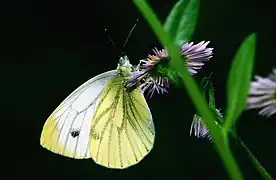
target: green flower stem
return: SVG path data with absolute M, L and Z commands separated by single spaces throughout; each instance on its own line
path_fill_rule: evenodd
M 238 136 L 234 130 L 233 128 L 231 131 L 230 129 L 230 133 L 234 138 L 234 139 L 238 141 L 248 154 L 249 158 L 251 159 L 252 163 L 262 176 L 264 179 L 269 180 L 274 180 L 271 176 L 261 164 L 258 160 L 253 154 L 250 150 L 244 143 L 240 137 Z M 217 117 L 220 123 L 224 122 L 225 120 L 218 114 L 217 113 Z M 216 113 L 218 112 L 216 111 L 215 111 Z
M 238 180 L 242 180 L 243 177 L 233 156 L 228 146 L 228 141 L 227 136 L 215 123 L 213 115 L 207 103 L 203 97 L 196 84 L 193 79 L 185 68 L 183 61 L 178 48 L 173 44 L 169 38 L 167 33 L 164 31 L 162 26 L 158 19 L 151 8 L 146 1 L 142 0 L 133 0 L 134 3 L 141 12 L 150 25 L 152 29 L 157 36 L 164 47 L 167 47 L 169 53 L 172 59 L 171 66 L 182 75 L 183 81 L 189 93 L 191 98 L 199 113 L 203 118 L 205 124 L 210 131 L 219 154 L 223 161 L 231 179 Z
M 255 168 L 257 169 L 264 179 L 269 180 L 273 180 L 273 179 L 263 166 L 261 165 L 257 159 L 252 153 L 250 150 L 239 137 L 238 139 L 240 143 L 246 151 L 251 159 L 253 164 L 254 164 Z

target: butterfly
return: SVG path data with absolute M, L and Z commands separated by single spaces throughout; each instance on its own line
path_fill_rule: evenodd
M 43 147 L 55 153 L 68 157 L 76 159 L 86 159 L 91 158 L 98 164 L 108 168 L 123 169 L 136 164 L 140 161 L 150 152 L 153 147 L 155 136 L 155 129 L 150 110 L 144 97 L 143 93 L 138 86 L 130 90 L 125 88 L 125 79 L 130 76 L 134 69 L 127 56 L 120 57 L 117 69 L 105 72 L 94 77 L 83 84 L 70 94 L 54 111 L 48 118 L 45 123 L 41 134 L 40 143 Z

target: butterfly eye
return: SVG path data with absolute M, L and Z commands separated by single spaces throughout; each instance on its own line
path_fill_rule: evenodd
M 80 132 L 79 130 L 75 130 L 71 132 L 71 136 L 74 138 L 78 136 L 79 136 Z

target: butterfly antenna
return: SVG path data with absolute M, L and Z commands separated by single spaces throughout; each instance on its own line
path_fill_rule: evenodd
M 125 48 L 128 41 L 133 31 L 137 25 L 139 20 L 140 19 L 136 19 L 136 22 L 131 29 L 122 47 L 123 50 Z M 122 52 L 121 55 L 122 56 L 124 52 Z
M 108 38 L 112 45 L 115 50 L 116 48 L 115 44 L 110 35 L 109 35 L 107 31 L 109 30 L 105 29 L 105 31 L 107 34 Z

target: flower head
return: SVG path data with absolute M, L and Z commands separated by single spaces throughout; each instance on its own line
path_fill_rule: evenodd
M 190 130 L 190 137 L 193 133 L 197 138 L 202 138 L 202 139 L 206 138 L 211 141 L 212 139 L 212 138 L 208 129 L 205 125 L 202 119 L 202 117 L 201 117 L 196 114 L 195 114 L 193 118 L 193 119 Z M 217 108 L 215 114 L 221 118 L 223 118 L 223 117 L 219 110 Z M 218 126 L 218 122 L 214 122 L 217 124 Z
M 247 101 L 246 109 L 261 109 L 258 114 L 268 117 L 276 113 L 276 69 L 274 69 L 272 73 L 266 77 L 255 76 L 255 81 L 251 82 L 249 94 Z
M 213 48 L 207 48 L 207 45 L 211 42 L 209 41 L 205 42 L 205 41 L 200 42 L 200 43 L 193 45 L 194 43 L 192 42 L 188 43 L 184 43 L 181 47 L 181 54 L 186 58 L 187 62 L 187 66 L 189 71 L 192 75 L 196 74 L 199 69 L 201 69 L 204 64 L 205 61 L 209 61 L 210 58 L 212 58 L 213 50 Z
M 195 114 L 191 125 L 190 132 L 190 136 L 191 136 L 193 132 L 195 137 L 196 136 L 198 138 L 208 138 L 206 139 L 211 140 L 211 136 L 201 117 Z
M 126 87 L 129 89 L 139 83 L 143 92 L 147 90 L 151 97 L 155 91 L 159 94 L 162 94 L 166 92 L 170 85 L 170 81 L 172 77 L 178 75 L 178 73 L 171 70 L 168 66 L 168 57 L 169 59 L 168 53 L 165 49 L 159 50 L 155 47 L 153 50 L 153 55 L 148 55 L 148 58 L 145 60 L 141 60 L 130 78 L 128 78 Z M 206 48 L 209 42 L 203 42 L 193 45 L 193 42 L 189 43 L 188 42 L 184 43 L 181 47 L 181 53 L 186 61 L 185 62 L 191 75 L 196 74 L 199 69 L 201 69 L 204 64 L 204 62 L 209 60 L 212 56 L 212 52 L 213 48 Z

